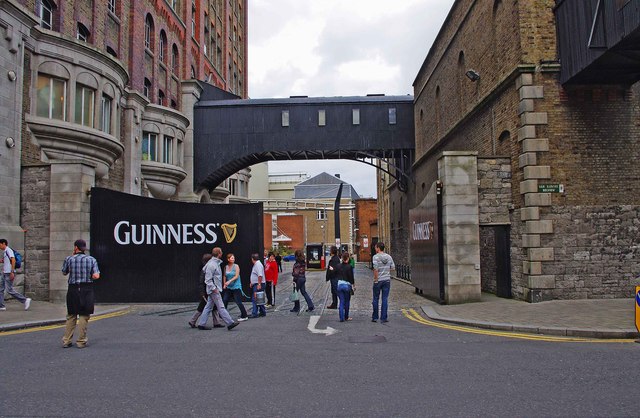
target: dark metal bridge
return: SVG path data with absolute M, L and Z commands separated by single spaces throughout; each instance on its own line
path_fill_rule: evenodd
M 383 169 L 399 180 L 400 187 L 406 187 L 414 157 L 414 129 L 413 96 L 377 96 L 321 98 L 295 97 L 284 99 L 257 99 L 201 100 L 194 108 L 194 186 L 196 190 L 213 190 L 228 177 L 240 170 L 258 163 L 271 160 L 352 159 L 375 166 L 375 159 L 384 159 L 390 167 Z

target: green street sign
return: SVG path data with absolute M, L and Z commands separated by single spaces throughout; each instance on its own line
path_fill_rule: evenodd
M 543 193 L 563 193 L 564 191 L 564 185 L 562 184 L 538 184 L 538 192 Z

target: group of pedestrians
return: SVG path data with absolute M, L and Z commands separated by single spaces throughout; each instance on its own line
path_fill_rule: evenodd
M 235 255 L 230 253 L 226 256 L 227 264 L 221 268 L 222 249 L 215 247 L 210 255 L 206 254 L 203 258 L 200 286 L 200 304 L 189 322 L 191 328 L 210 329 L 206 326 L 209 314 L 213 316 L 213 327 L 226 327 L 230 330 L 249 318 L 257 318 L 266 316 L 268 307 L 275 306 L 275 292 L 279 271 L 274 252 L 266 253 L 262 263 L 258 254 L 252 254 L 251 259 L 253 265 L 250 278 L 252 309 L 249 316 L 242 302 L 243 293 L 240 277 L 240 268 L 235 262 Z M 351 321 L 350 310 L 350 300 L 356 289 L 353 263 L 348 251 L 339 256 L 337 247 L 332 245 L 325 279 L 330 282 L 332 302 L 326 309 L 338 309 L 340 322 Z M 392 257 L 384 252 L 385 244 L 379 241 L 375 246 L 376 253 L 373 258 L 372 315 L 372 322 L 388 323 L 388 298 L 390 291 L 391 277 L 390 273 L 395 267 Z M 290 312 L 299 313 L 301 309 L 300 297 L 304 298 L 307 305 L 306 313 L 315 311 L 315 304 L 306 289 L 306 262 L 303 250 L 297 250 L 292 270 L 293 290 L 301 296 L 293 299 L 294 305 Z M 233 320 L 227 310 L 228 302 L 233 298 L 239 309 L 240 317 L 237 321 Z M 266 292 L 266 303 L 257 301 L 258 292 Z
M 354 263 L 348 253 L 344 252 L 340 258 L 337 246 L 332 246 L 326 274 L 326 281 L 330 281 L 332 302 L 326 309 L 338 309 L 340 322 L 351 321 L 349 314 L 351 296 L 355 293 Z M 380 321 L 384 323 L 388 322 L 388 298 L 390 290 L 391 277 L 390 273 L 391 269 L 395 269 L 395 265 L 391 256 L 384 252 L 385 244 L 379 241 L 375 246 L 376 253 L 373 258 L 372 317 L 372 322 Z M 380 298 L 382 302 L 380 307 Z

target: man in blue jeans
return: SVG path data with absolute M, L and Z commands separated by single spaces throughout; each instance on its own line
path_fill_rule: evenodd
M 383 242 L 379 242 L 374 245 L 376 253 L 373 258 L 373 271 L 374 275 L 373 288 L 373 307 L 372 322 L 377 322 L 378 318 L 384 323 L 388 322 L 388 297 L 390 289 L 390 285 L 391 277 L 390 273 L 391 269 L 395 269 L 395 265 L 391 256 L 384 252 L 385 246 Z M 380 293 L 382 293 L 382 303 L 380 315 L 378 310 Z

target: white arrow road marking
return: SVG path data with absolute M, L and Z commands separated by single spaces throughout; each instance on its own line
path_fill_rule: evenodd
M 330 335 L 334 334 L 338 332 L 339 331 L 331 327 L 327 327 L 326 329 L 317 329 L 316 326 L 321 316 L 317 315 L 312 315 L 314 316 L 310 316 L 309 320 L 308 329 L 309 331 L 315 334 L 322 333 L 320 334 Z

